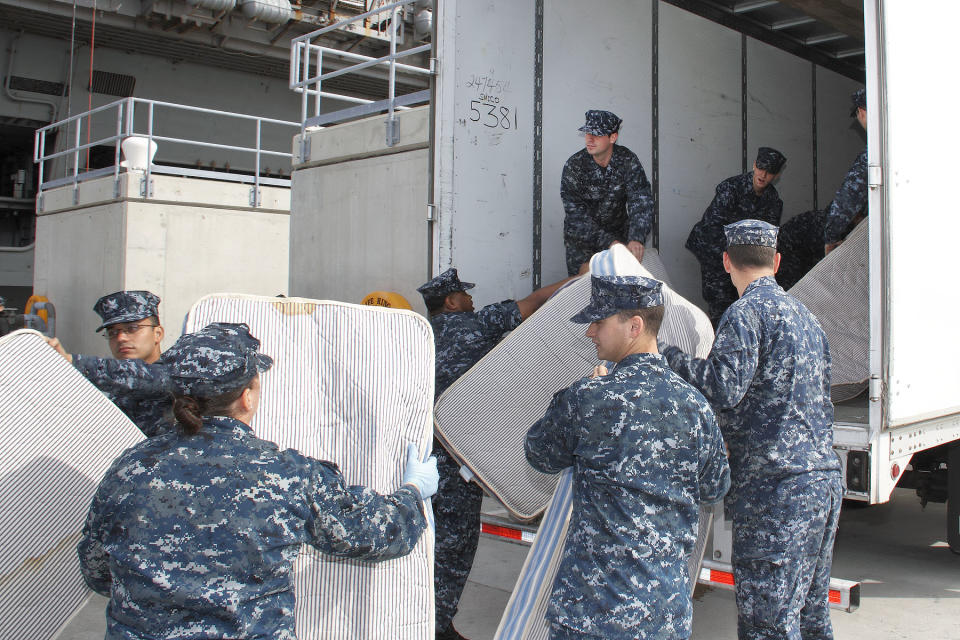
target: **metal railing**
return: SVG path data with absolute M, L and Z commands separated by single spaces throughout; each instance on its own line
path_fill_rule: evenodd
M 121 171 L 121 142 L 129 137 L 141 137 L 147 140 L 148 149 L 158 142 L 235 152 L 252 155 L 254 168 L 251 175 L 169 165 L 148 161 L 143 169 L 145 175 L 141 181 L 140 197 L 152 197 L 151 174 L 177 175 L 251 184 L 250 205 L 257 208 L 261 204 L 260 185 L 289 187 L 290 179 L 261 176 L 263 156 L 282 158 L 292 163 L 292 154 L 288 151 L 269 150 L 263 147 L 263 125 L 267 124 L 294 129 L 301 129 L 301 123 L 139 98 L 124 98 L 38 129 L 35 133 L 34 161 L 38 166 L 38 181 L 37 208 L 42 211 L 44 190 L 73 184 L 74 192 L 74 204 L 78 202 L 79 184 L 84 181 L 112 174 L 114 178 L 114 196 L 119 197 L 119 178 Z M 253 146 L 238 146 L 178 137 L 159 135 L 155 132 L 155 113 L 160 108 L 231 119 L 253 123 Z M 114 160 L 112 166 L 97 169 L 81 168 L 84 152 L 103 145 L 114 145 Z M 115 114 L 115 126 L 101 127 L 94 137 L 93 116 L 103 113 Z M 58 160 L 64 161 L 63 176 L 46 179 L 46 163 Z M 59 146 L 66 148 L 46 153 L 47 139 L 55 134 Z M 141 114 L 146 111 L 146 130 L 138 130 L 135 124 L 137 113 Z M 83 131 L 87 131 L 87 142 L 81 140 Z M 68 140 L 67 145 L 62 144 L 65 136 Z
M 386 145 L 392 147 L 398 140 L 394 110 L 408 109 L 412 105 L 429 102 L 431 93 L 428 89 L 396 96 L 396 73 L 429 76 L 435 73 L 433 57 L 428 68 L 398 62 L 398 60 L 433 50 L 432 43 L 397 51 L 397 40 L 403 37 L 402 8 L 414 4 L 419 0 L 400 0 L 374 9 L 291 40 L 290 77 L 290 88 L 301 95 L 301 112 L 302 130 L 384 111 L 388 114 L 386 125 Z M 376 58 L 316 44 L 317 39 L 333 31 L 343 29 L 348 25 L 377 16 L 377 26 L 384 22 L 378 19 L 382 14 L 389 14 L 390 49 L 388 55 Z M 321 90 L 323 81 L 371 68 L 388 66 L 388 97 L 381 100 L 371 100 Z M 353 103 L 359 106 L 321 114 L 321 102 L 323 97 Z M 355 63 L 324 73 L 322 67 L 325 56 Z

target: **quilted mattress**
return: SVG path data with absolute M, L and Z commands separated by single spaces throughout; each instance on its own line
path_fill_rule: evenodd
M 84 602 L 89 594 L 81 576 L 76 550 L 91 499 L 104 473 L 116 457 L 143 438 L 139 430 L 125 415 L 56 352 L 35 331 L 21 330 L 0 338 L 0 468 L 0 640 L 51 639 Z
M 262 343 L 261 350 L 275 359 L 274 367 L 262 377 L 261 406 L 252 426 L 259 437 L 339 465 L 349 483 L 365 485 L 381 493 L 390 493 L 401 485 L 401 468 L 407 443 L 413 442 L 426 457 L 432 443 L 431 407 L 434 390 L 434 345 L 432 331 L 425 318 L 412 312 L 334 302 L 215 293 L 195 303 L 186 320 L 186 331 L 193 331 L 215 321 L 246 322 Z M 357 638 L 426 640 L 434 638 L 433 571 L 433 534 L 431 528 L 408 557 L 372 564 L 329 557 L 305 546 L 296 562 L 297 632 L 301 640 Z
M 595 345 L 583 335 L 587 327 L 570 322 L 570 318 L 590 302 L 590 278 L 585 276 L 568 284 L 469 370 L 438 399 L 435 408 L 435 431 L 448 450 L 472 473 L 479 484 L 503 504 L 511 516 L 521 521 L 531 521 L 543 512 L 556 487 L 558 476 L 536 472 L 525 460 L 524 441 L 528 428 L 543 415 L 554 393 L 591 372 L 597 362 Z M 651 276 L 664 281 L 665 316 L 659 336 L 662 340 L 702 357 L 709 353 L 713 338 L 711 323 L 703 312 L 668 287 L 664 268 L 656 251 L 647 250 L 642 266 L 624 246 L 616 245 L 613 249 L 596 254 L 590 263 L 593 273 Z
M 817 316 L 827 336 L 832 358 L 832 398 L 834 402 L 841 402 L 859 395 L 866 388 L 869 375 L 869 319 L 868 296 L 869 287 L 868 272 L 868 220 L 863 220 L 848 236 L 840 246 L 829 254 L 788 291 Z

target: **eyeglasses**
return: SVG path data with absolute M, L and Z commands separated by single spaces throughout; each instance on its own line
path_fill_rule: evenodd
M 141 329 L 147 327 L 154 327 L 159 325 L 149 324 L 135 324 L 122 327 L 115 326 L 107 328 L 107 329 L 103 335 L 108 340 L 117 338 L 121 335 L 125 335 L 129 336 L 135 334 Z

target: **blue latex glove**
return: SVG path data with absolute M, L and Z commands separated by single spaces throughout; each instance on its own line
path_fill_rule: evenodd
M 439 477 L 436 457 L 432 456 L 425 462 L 420 461 L 417 447 L 411 443 L 407 450 L 406 463 L 403 475 L 403 484 L 409 484 L 416 487 L 422 499 L 426 499 L 434 495 L 438 489 Z

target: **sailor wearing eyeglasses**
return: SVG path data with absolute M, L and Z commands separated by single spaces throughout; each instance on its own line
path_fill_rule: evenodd
M 162 359 L 160 345 L 165 332 L 160 324 L 158 308 L 161 299 L 150 291 L 132 290 L 112 293 L 100 298 L 93 307 L 103 321 L 96 331 L 103 331 L 114 359 L 67 353 L 56 338 L 48 339 L 48 343 L 70 362 L 93 384 L 104 393 L 149 437 L 173 430 L 174 425 L 170 417 L 169 393 L 171 389 L 166 363 Z

